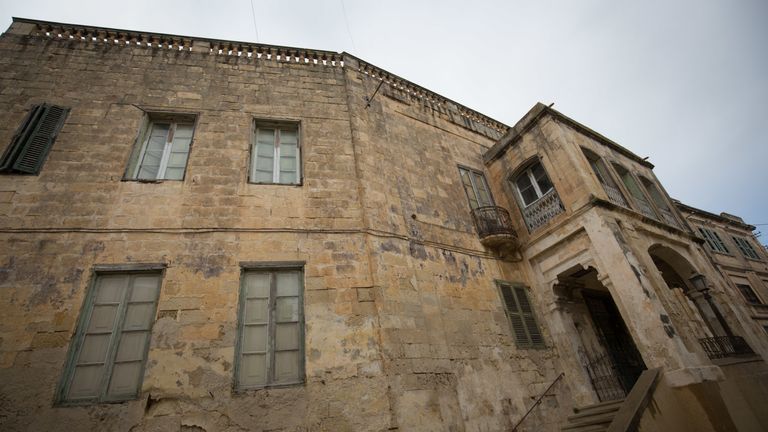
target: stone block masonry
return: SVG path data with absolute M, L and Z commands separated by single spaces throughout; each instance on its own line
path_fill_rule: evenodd
M 345 54 L 17 20 L 0 39 L 0 146 L 10 142 L 30 105 L 46 102 L 72 108 L 39 176 L 5 175 L 0 177 L 0 378 L 0 424 L 3 430 L 264 431 L 502 430 L 511 426 L 558 373 L 557 352 L 551 344 L 541 350 L 516 349 L 494 279 L 524 280 L 524 268 L 498 260 L 477 241 L 456 164 L 482 169 L 482 155 L 507 126 Z M 86 298 L 99 267 L 155 263 L 164 267 L 139 398 L 119 403 L 61 406 L 56 397 Z M 304 374 L 301 385 L 243 391 L 233 390 L 240 286 L 244 263 L 303 262 Z M 183 181 L 136 182 L 124 179 L 146 113 L 185 113 L 195 115 L 194 134 Z M 298 186 L 252 184 L 247 181 L 254 119 L 299 123 L 302 181 Z M 529 426 L 553 431 L 568 409 L 565 385 L 537 413 Z M 365 108 L 366 98 L 383 78 L 388 89 Z

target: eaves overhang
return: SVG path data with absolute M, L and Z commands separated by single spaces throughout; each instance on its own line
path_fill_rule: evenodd
M 579 122 L 540 102 L 535 105 L 500 139 L 483 155 L 483 160 L 487 164 L 501 157 L 507 150 L 513 146 L 529 131 L 540 121 L 547 116 L 554 118 L 564 123 L 580 132 L 619 153 L 648 168 L 653 169 L 654 165 L 617 143 Z

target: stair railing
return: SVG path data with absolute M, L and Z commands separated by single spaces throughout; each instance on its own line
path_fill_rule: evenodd
M 533 410 L 535 408 L 540 404 L 544 396 L 546 396 L 553 386 L 564 376 L 564 372 L 561 372 L 546 389 L 536 400 L 532 406 L 528 410 L 525 414 L 514 426 L 511 430 L 511 432 L 516 432 L 517 429 L 527 417 Z

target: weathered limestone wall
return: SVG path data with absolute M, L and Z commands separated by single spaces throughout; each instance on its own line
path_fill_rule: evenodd
M 372 95 L 379 81 L 355 70 L 355 63 L 347 62 L 348 86 L 355 149 L 362 186 L 363 215 L 371 229 L 397 233 L 391 238 L 369 237 L 369 244 L 385 371 L 391 378 L 391 398 L 396 424 L 403 430 L 500 430 L 510 429 L 558 374 L 557 353 L 549 336 L 546 319 L 540 322 L 548 348 L 541 350 L 517 350 L 494 279 L 528 282 L 527 270 L 521 264 L 498 261 L 479 243 L 458 171 L 458 164 L 483 171 L 482 154 L 494 141 L 443 117 L 440 110 L 421 100 L 383 89 L 366 109 L 364 97 Z M 569 389 L 560 382 L 519 430 L 555 430 L 569 410 Z M 489 178 L 495 202 L 509 209 L 507 193 Z
M 595 176 L 580 147 L 586 148 L 644 177 L 656 180 L 650 168 L 599 142 L 551 115 L 545 115 L 521 134 L 516 143 L 488 165 L 491 181 L 508 189 L 511 197 L 513 185 L 509 180 L 533 158 L 538 158 L 546 170 L 565 208 L 564 212 L 552 218 L 548 224 L 529 234 L 524 226 L 519 206 L 513 200 L 510 205 L 522 239 L 524 260 L 530 267 L 533 291 L 541 310 L 545 311 L 554 338 L 561 351 L 561 368 L 572 373 L 566 374 L 577 404 L 596 402 L 592 388 L 580 357 L 585 330 L 577 326 L 585 324 L 578 316 L 579 306 L 563 292 L 556 292 L 561 277 L 578 268 L 595 267 L 600 282 L 610 293 L 647 366 L 676 371 L 676 385 L 721 377 L 721 373 L 710 364 L 698 343 L 696 326 L 702 323 L 689 318 L 696 315 L 685 298 L 679 298 L 666 286 L 649 254 L 650 247 L 662 245 L 674 251 L 715 282 L 720 279 L 695 246 L 689 233 L 650 220 L 631 210 L 610 206 L 596 206 L 595 198 L 607 201 L 608 197 Z M 686 316 L 674 312 L 682 308 L 692 313 Z M 732 323 L 738 322 L 733 316 L 728 316 Z
M 45 101 L 73 108 L 39 176 L 0 176 L 2 199 L 0 273 L 2 316 L 0 327 L 0 372 L 3 430 L 169 430 L 195 426 L 210 430 L 380 430 L 389 428 L 389 406 L 369 294 L 371 276 L 362 228 L 342 68 L 220 57 L 204 53 L 23 36 L 21 28 L 1 38 L 0 107 L 6 115 L 0 125 L 0 142 L 7 144 L 29 105 Z M 135 402 L 81 407 L 53 407 L 54 394 L 64 368 L 66 354 L 95 265 L 137 263 L 166 264 L 141 397 Z M 241 261 L 305 260 L 306 384 L 298 387 L 233 394 L 231 389 Z M 143 110 L 196 112 L 199 117 L 184 182 L 145 183 L 121 181 L 139 126 Z M 252 118 L 283 118 L 301 121 L 304 186 L 270 186 L 246 184 Z
M 540 323 L 548 348 L 541 350 L 517 350 L 493 279 L 527 283 L 526 268 L 498 260 L 478 242 L 456 164 L 482 169 L 482 152 L 493 144 L 493 132 L 447 112 L 439 113 L 380 94 L 369 109 L 363 107 L 376 82 L 348 65 L 341 67 L 213 55 L 204 50 L 180 51 L 26 35 L 34 28 L 18 22 L 0 40 L 0 109 L 7 114 L 0 126 L 0 143 L 8 143 L 28 106 L 45 101 L 73 108 L 39 176 L 3 175 L 0 183 L 0 303 L 0 407 L 0 422 L 5 430 L 287 430 L 496 430 L 511 427 L 560 372 L 545 320 Z M 140 399 L 131 402 L 60 408 L 53 403 L 77 320 L 96 264 L 163 263 L 165 268 Z M 306 383 L 297 387 L 233 393 L 232 379 L 241 261 L 305 261 Z M 184 182 L 141 183 L 121 180 L 145 110 L 193 112 L 198 118 Z M 246 182 L 252 119 L 291 119 L 301 122 L 303 186 L 250 185 Z M 561 382 L 519 430 L 555 430 L 569 408 L 568 387 Z M 494 190 L 494 197 L 504 203 L 504 191 Z
M 764 304 L 768 301 L 768 255 L 753 235 L 751 228 L 742 223 L 737 223 L 715 215 L 711 215 L 681 204 L 678 209 L 695 232 L 700 226 L 712 230 L 719 234 L 730 253 L 717 252 L 703 244 L 698 247 L 706 255 L 722 275 L 722 291 L 724 300 L 728 303 L 734 314 L 746 331 L 744 335 L 753 349 L 761 353 L 764 358 L 768 358 L 768 338 L 763 337 L 768 321 L 768 306 L 749 304 L 735 284 L 748 284 Z M 748 239 L 760 259 L 747 258 L 738 248 L 733 240 L 732 236 Z

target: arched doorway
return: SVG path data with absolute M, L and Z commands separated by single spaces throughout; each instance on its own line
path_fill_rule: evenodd
M 554 288 L 557 296 L 567 301 L 570 314 L 573 318 L 581 345 L 579 352 L 582 364 L 586 370 L 592 385 L 600 401 L 606 401 L 624 398 L 629 392 L 646 366 L 610 293 L 599 277 L 597 270 L 593 267 L 585 267 L 579 265 L 559 275 L 558 282 Z
M 649 248 L 648 252 L 666 284 L 669 289 L 680 289 L 692 301 L 706 326 L 713 336 L 732 336 L 731 330 L 711 296 L 706 286 L 695 286 L 696 279 L 704 278 L 682 255 L 670 248 L 662 245 L 656 244 Z

